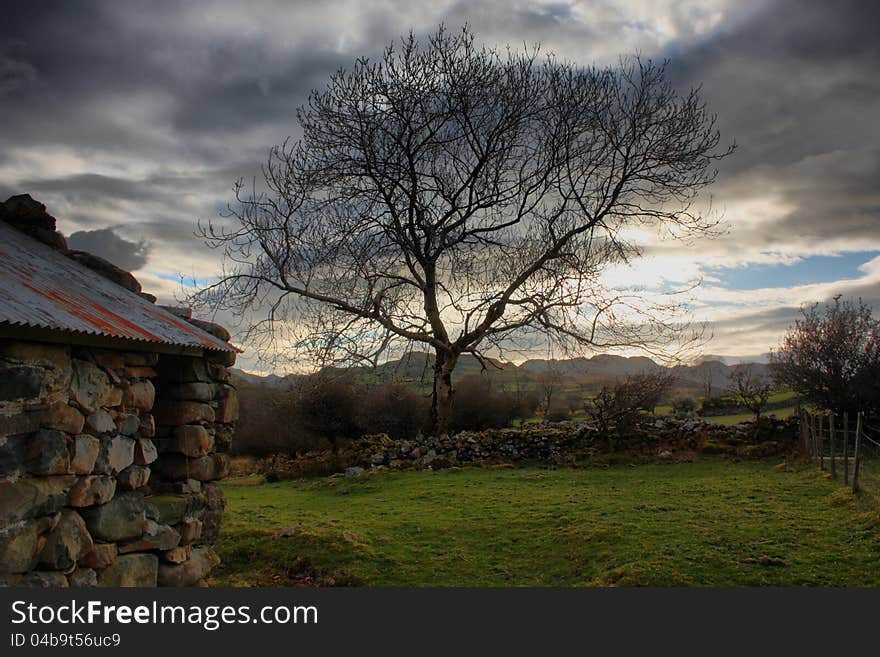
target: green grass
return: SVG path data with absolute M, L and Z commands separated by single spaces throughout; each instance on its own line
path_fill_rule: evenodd
M 727 426 L 744 422 L 752 421 L 755 415 L 751 412 L 744 412 L 735 414 L 716 416 L 706 416 L 702 419 L 718 424 L 727 425 Z M 785 419 L 795 414 L 797 409 L 795 406 L 767 410 L 762 417 L 773 415 L 780 419 Z
M 857 497 L 810 467 L 788 472 L 769 463 L 710 460 L 697 463 L 597 469 L 466 469 L 385 473 L 354 479 L 341 478 L 261 484 L 255 478 L 224 482 L 228 506 L 218 550 L 224 563 L 214 574 L 219 585 L 278 585 L 335 581 L 374 586 L 612 585 L 733 586 L 792 585 L 880 586 L 878 515 L 868 494 Z M 272 538 L 272 530 L 296 523 L 302 530 L 291 538 Z

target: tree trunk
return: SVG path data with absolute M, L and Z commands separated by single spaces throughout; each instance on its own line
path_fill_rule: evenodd
M 429 432 L 433 435 L 438 436 L 448 433 L 451 416 L 454 393 L 452 385 L 452 374 L 458 357 L 437 349 L 435 358 L 432 400 Z

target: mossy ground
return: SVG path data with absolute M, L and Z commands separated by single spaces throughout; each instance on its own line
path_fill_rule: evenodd
M 732 462 L 718 459 L 686 464 L 547 469 L 535 467 L 389 472 L 352 479 L 340 477 L 266 484 L 254 477 L 224 482 L 228 506 L 217 548 L 224 564 L 215 571 L 215 585 L 276 585 L 353 583 L 370 586 L 623 585 L 695 586 L 880 586 L 880 527 L 876 508 L 868 493 L 853 497 L 841 484 L 807 466 L 792 470 L 766 462 Z M 295 524 L 299 526 L 292 537 L 274 538 L 273 530 Z

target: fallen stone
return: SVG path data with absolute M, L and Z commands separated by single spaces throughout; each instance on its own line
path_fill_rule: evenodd
M 195 548 L 190 558 L 181 564 L 160 564 L 158 571 L 157 585 L 164 586 L 182 587 L 195 585 L 198 581 L 208 576 L 213 568 L 220 563 L 220 559 L 210 547 Z
M 345 471 L 345 476 L 352 478 L 359 477 L 363 474 L 364 470 L 362 467 L 356 466 L 348 467 Z
M 104 587 L 155 587 L 157 583 L 158 557 L 152 554 L 139 553 L 118 556 L 113 563 L 98 575 L 98 585 Z
M 91 473 L 95 466 L 98 456 L 100 447 L 100 443 L 99 439 L 88 434 L 79 434 L 74 437 L 72 444 L 72 455 L 70 463 L 70 468 L 73 473 L 78 474 L 87 474 Z
M 92 539 L 81 516 L 74 510 L 64 509 L 61 513 L 61 517 L 58 523 L 49 533 L 46 538 L 45 546 L 40 554 L 40 564 L 54 570 L 69 571 L 82 556 L 91 550 L 93 543 Z
M 100 541 L 116 542 L 140 537 L 143 532 L 146 520 L 144 512 L 144 498 L 140 493 L 134 492 L 118 493 L 112 500 L 105 504 L 84 509 L 81 513 L 92 536 Z
M 122 402 L 126 408 L 135 409 L 142 411 L 149 411 L 153 408 L 155 400 L 155 388 L 152 382 L 148 380 L 135 382 L 131 384 L 124 390 Z
M 43 411 L 42 422 L 42 427 L 48 429 L 53 429 L 72 434 L 77 434 L 82 431 L 85 423 L 85 417 L 75 408 L 71 406 L 64 401 L 58 401 L 51 404 Z

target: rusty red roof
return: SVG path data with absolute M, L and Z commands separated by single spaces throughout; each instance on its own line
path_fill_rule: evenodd
M 240 351 L 235 347 L 109 280 L 92 270 L 72 260 L 61 253 L 0 221 L 0 325 L 35 327 L 163 344 L 226 351 Z

